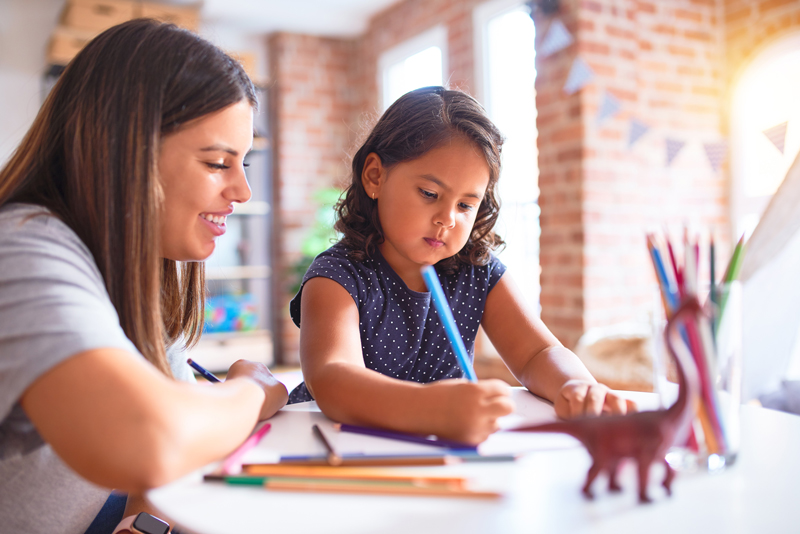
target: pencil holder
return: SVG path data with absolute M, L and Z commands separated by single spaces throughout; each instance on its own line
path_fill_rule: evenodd
M 742 339 L 742 289 L 739 281 L 714 287 L 707 300 L 705 313 L 699 314 L 685 321 L 680 327 L 682 342 L 696 363 L 699 386 L 695 415 L 687 436 L 675 447 L 668 452 L 666 459 L 673 468 L 679 471 L 702 471 L 715 472 L 723 470 L 734 464 L 739 450 L 740 435 L 739 422 L 741 399 Z M 677 386 L 674 382 L 673 373 L 674 365 L 668 359 L 667 353 L 662 346 L 656 352 L 656 374 L 658 378 L 658 390 L 664 405 L 669 405 L 677 395 Z

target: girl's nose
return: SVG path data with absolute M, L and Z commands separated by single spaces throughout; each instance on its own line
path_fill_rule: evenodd
M 434 220 L 435 224 L 440 225 L 448 229 L 454 228 L 455 224 L 455 208 L 451 207 L 443 207 L 437 213 Z

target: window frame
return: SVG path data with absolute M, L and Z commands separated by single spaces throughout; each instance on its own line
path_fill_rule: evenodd
M 386 79 L 389 68 L 404 61 L 414 55 L 432 47 L 438 47 L 441 51 L 442 64 L 441 64 L 443 85 L 447 85 L 448 75 L 448 35 L 447 28 L 443 25 L 437 25 L 408 39 L 382 53 L 378 60 L 377 79 L 380 109 L 385 110 L 393 102 L 387 102 L 387 84 Z

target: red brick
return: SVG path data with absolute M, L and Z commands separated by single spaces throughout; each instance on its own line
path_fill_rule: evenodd
M 676 9 L 674 12 L 675 17 L 679 19 L 688 20 L 694 22 L 702 22 L 703 17 L 702 14 L 695 11 L 691 11 L 680 9 Z
M 758 6 L 761 14 L 765 14 L 770 11 L 784 6 L 792 4 L 797 5 L 796 0 L 762 0 Z

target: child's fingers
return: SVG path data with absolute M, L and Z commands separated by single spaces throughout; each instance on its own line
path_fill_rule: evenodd
M 628 411 L 628 405 L 626 400 L 614 394 L 609 392 L 605 399 L 605 405 L 604 412 L 606 412 L 615 415 L 625 415 Z
M 602 412 L 606 399 L 608 391 L 609 392 L 607 387 L 597 384 L 589 386 L 583 405 L 581 415 L 599 416 Z
M 588 391 L 588 385 L 582 385 L 584 384 L 567 389 L 568 390 L 562 392 L 567 400 L 569 407 L 569 416 L 574 417 L 581 416 L 584 412 L 584 405 Z

